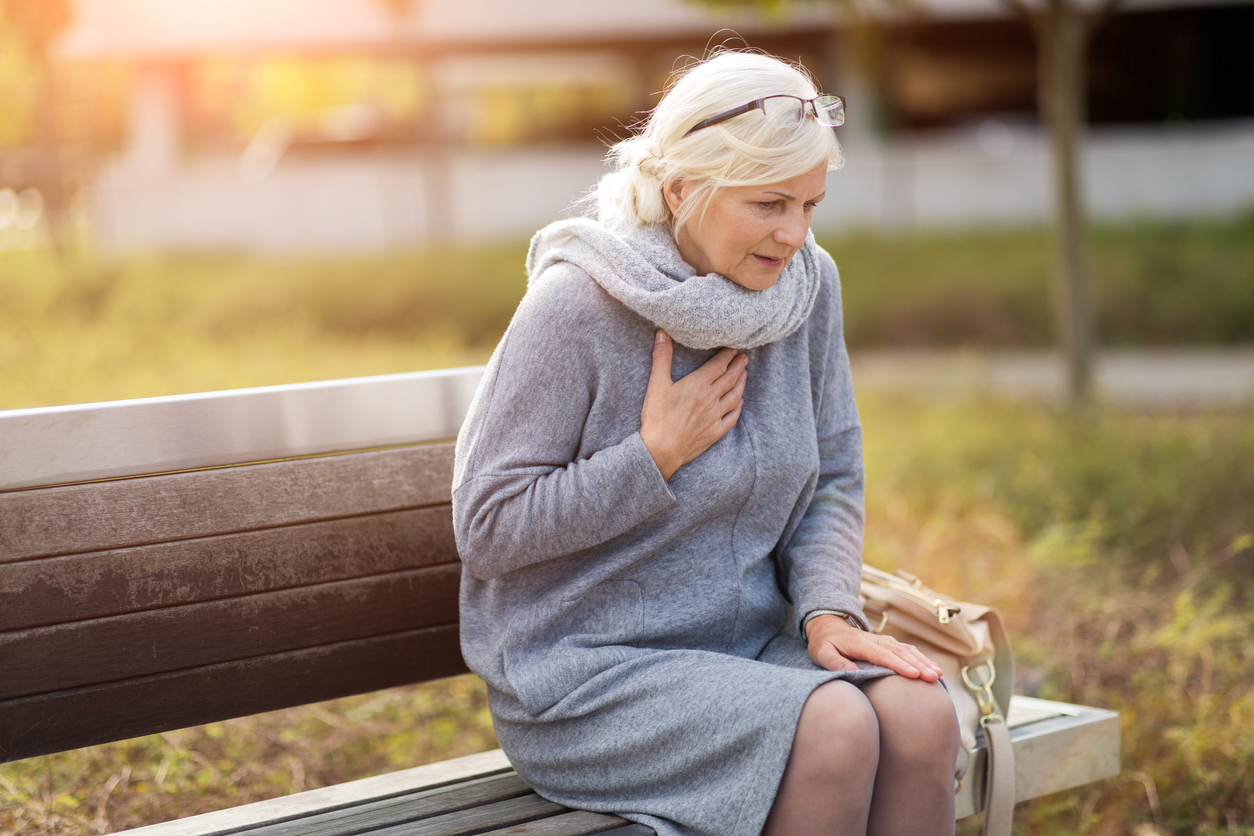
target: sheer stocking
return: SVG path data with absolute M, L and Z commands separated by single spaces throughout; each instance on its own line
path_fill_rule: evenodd
M 762 836 L 890 836 L 937 836 L 954 833 L 953 767 L 957 753 L 958 729 L 953 707 L 942 685 L 891 675 L 865 684 L 862 688 L 838 680 L 816 688 L 803 707 L 790 756 L 774 803 Z
M 896 676 L 869 681 L 862 689 L 873 707 L 879 720 L 880 757 L 867 829 L 868 836 L 940 836 L 955 832 L 953 770 L 959 743 L 958 723 L 952 703 L 942 684 Z
M 859 836 L 866 833 L 867 820 L 879 751 L 879 730 L 872 704 L 858 687 L 846 682 L 834 681 L 821 686 L 811 693 L 802 710 L 789 759 L 762 836 Z

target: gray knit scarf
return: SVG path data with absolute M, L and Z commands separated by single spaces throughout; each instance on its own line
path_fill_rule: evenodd
M 795 332 L 811 313 L 820 285 L 817 247 L 811 234 L 771 288 L 760 291 L 749 290 L 716 273 L 700 276 L 682 258 L 669 232 L 661 226 L 641 227 L 622 238 L 591 219 L 578 218 L 554 222 L 533 237 L 526 263 L 530 287 L 555 263 L 568 262 L 584 271 L 613 297 L 666 332 L 677 342 L 697 350 L 725 347 L 751 349 L 775 342 Z

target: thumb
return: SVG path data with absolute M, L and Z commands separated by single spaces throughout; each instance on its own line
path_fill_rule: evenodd
M 673 345 L 671 339 L 664 330 L 658 330 L 656 334 L 652 358 L 651 385 L 664 384 L 668 385 L 672 383 L 671 372 L 673 353 Z

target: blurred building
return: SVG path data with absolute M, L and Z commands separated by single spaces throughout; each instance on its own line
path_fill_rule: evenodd
M 126 77 L 115 139 L 92 170 L 90 202 L 97 238 L 110 249 L 370 250 L 432 242 L 524 236 L 569 209 L 601 173 L 605 145 L 650 107 L 679 59 L 728 40 L 804 61 L 829 91 L 846 94 L 851 121 L 841 132 L 849 162 L 833 175 L 819 225 L 893 226 L 1035 222 L 1047 216 L 1047 160 L 1036 120 L 1034 50 L 1026 29 L 992 0 L 938 0 L 870 26 L 839 20 L 825 4 L 765 19 L 662 0 L 417 0 L 179 0 L 78 0 L 78 22 L 58 48 L 64 60 Z M 1228 213 L 1254 205 L 1254 5 L 1130 0 L 1093 43 L 1090 79 L 1091 130 L 1086 152 L 1088 204 L 1097 218 Z

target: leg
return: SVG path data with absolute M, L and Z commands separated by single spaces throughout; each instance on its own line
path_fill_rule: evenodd
M 879 732 L 875 715 L 870 702 L 856 686 L 842 681 L 831 681 L 811 693 L 802 710 L 789 759 L 774 803 L 763 831 L 763 836 L 841 836 L 865 833 L 879 750 Z
M 928 836 L 955 833 L 953 770 L 959 743 L 959 732 L 954 708 L 942 685 L 898 676 L 890 676 L 866 682 L 862 689 L 873 707 L 879 722 L 880 756 L 867 832 L 871 836 Z

